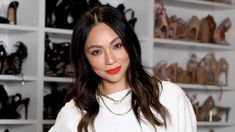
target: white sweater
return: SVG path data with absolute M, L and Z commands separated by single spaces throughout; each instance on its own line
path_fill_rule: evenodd
M 190 102 L 181 88 L 174 84 L 170 82 L 162 82 L 163 86 L 163 89 L 160 96 L 160 102 L 167 108 L 170 113 L 171 119 L 171 123 L 166 130 L 164 127 L 157 127 L 157 132 L 197 132 L 196 122 L 196 118 Z M 154 132 L 153 127 L 145 120 L 141 120 L 141 127 L 139 124 L 132 110 L 128 113 L 122 116 L 115 115 L 108 110 L 100 99 L 100 96 L 98 98 L 100 105 L 100 110 L 96 118 L 94 123 L 96 132 Z M 58 115 L 55 123 L 53 127 L 48 132 L 77 132 L 77 128 L 80 118 L 81 120 L 81 115 L 80 111 L 76 108 L 73 100 L 69 101 L 61 110 Z M 113 112 L 118 113 L 124 113 L 130 108 L 131 104 L 131 93 L 119 104 L 115 104 L 110 100 L 103 97 L 106 104 Z M 109 95 L 108 96 L 118 100 L 122 98 L 128 91 L 127 89 Z M 92 132 L 90 128 L 88 132 Z

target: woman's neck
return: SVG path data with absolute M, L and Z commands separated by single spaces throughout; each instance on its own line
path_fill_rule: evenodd
M 102 82 L 99 87 L 100 92 L 104 95 L 108 95 L 122 90 L 129 88 L 129 86 L 127 82 L 121 83 L 113 83 L 102 81 Z

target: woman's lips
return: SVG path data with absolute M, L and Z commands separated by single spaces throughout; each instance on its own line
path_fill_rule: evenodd
M 115 74 L 119 72 L 121 68 L 121 66 L 118 66 L 118 67 L 105 71 L 110 74 Z

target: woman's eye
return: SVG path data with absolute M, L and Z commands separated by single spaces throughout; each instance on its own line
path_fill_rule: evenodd
M 94 56 L 100 55 L 99 54 L 102 52 L 100 50 L 95 50 L 90 53 Z
M 114 46 L 115 50 L 116 48 L 120 48 L 124 45 L 120 43 L 119 44 L 115 44 Z

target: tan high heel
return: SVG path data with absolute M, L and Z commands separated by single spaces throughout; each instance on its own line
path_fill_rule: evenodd
M 218 44 L 226 45 L 230 44 L 226 41 L 226 34 L 229 29 L 230 29 L 231 25 L 231 20 L 228 18 L 226 18 L 226 20 L 225 18 L 216 30 L 214 34 L 214 42 Z
M 158 38 L 168 38 L 169 34 L 169 22 L 167 14 L 165 8 L 163 4 L 161 4 L 156 8 L 155 17 L 156 15 L 155 20 L 155 27 L 154 36 Z
M 156 64 L 153 70 L 153 76 L 158 79 L 163 80 L 167 80 L 168 73 L 167 68 L 167 61 L 163 60 L 162 60 Z
M 215 81 L 217 84 L 218 85 L 222 85 L 227 86 L 228 84 L 228 67 L 229 69 L 228 63 L 225 58 L 220 58 L 220 59 L 217 65 L 216 73 L 215 77 Z M 224 81 L 221 81 L 222 78 L 221 77 L 223 73 L 225 76 Z
M 196 78 L 198 84 L 202 84 L 202 85 L 206 84 L 206 72 L 205 65 L 206 67 L 205 60 L 204 59 L 206 58 L 203 58 L 199 61 L 197 69 Z
M 187 73 L 191 75 L 191 83 L 196 83 L 196 74 L 198 65 L 197 67 L 198 64 L 197 57 L 195 54 L 192 54 L 188 62 L 187 63 L 187 67 L 186 71 L 189 72 Z
M 191 19 L 189 24 L 185 32 L 185 39 L 188 40 L 194 41 L 198 41 L 199 30 L 200 26 L 200 21 L 197 16 L 193 16 Z
M 171 80 L 169 81 L 176 82 L 177 78 L 177 70 L 178 64 L 177 63 L 174 63 L 170 64 L 167 68 L 168 78 Z
M 199 36 L 198 40 L 203 43 L 211 43 L 213 42 L 214 34 L 216 28 L 216 24 L 212 16 L 208 15 L 208 16 L 202 19 L 201 19 L 200 23 L 200 27 Z
M 172 39 L 176 39 L 176 35 L 178 26 L 177 18 L 176 15 L 174 15 L 170 17 L 169 20 L 169 36 L 168 37 Z
M 215 106 L 215 103 L 213 98 L 211 97 L 213 96 L 209 96 L 205 101 L 201 107 L 200 106 L 197 118 L 198 121 L 208 121 L 213 117 L 209 117 L 213 115 L 209 115 L 210 111 L 212 111 Z

